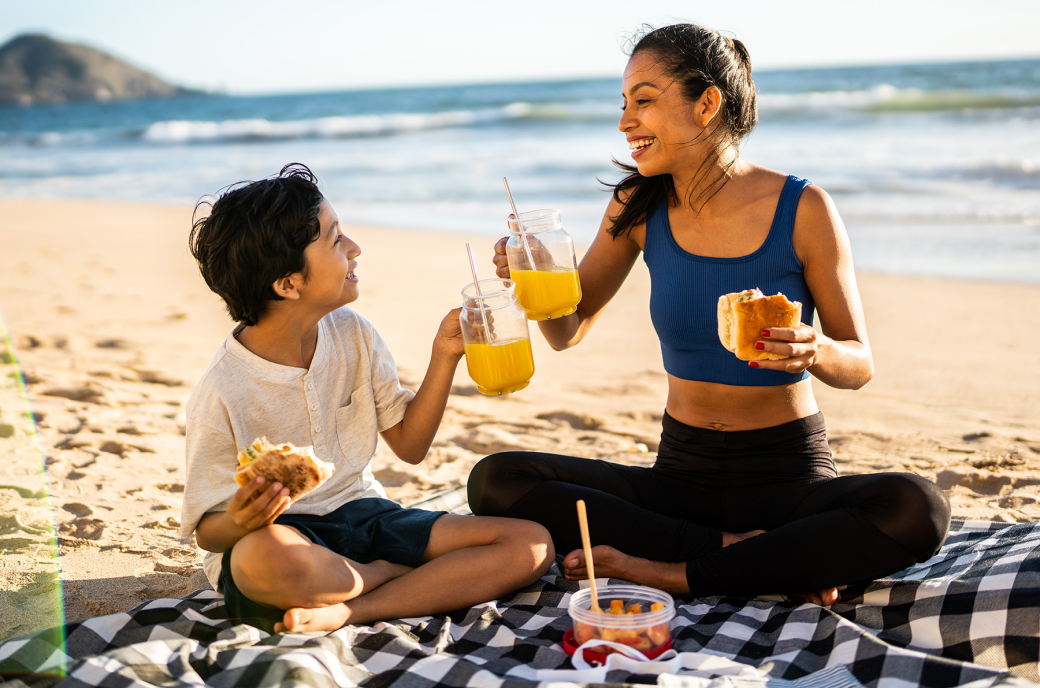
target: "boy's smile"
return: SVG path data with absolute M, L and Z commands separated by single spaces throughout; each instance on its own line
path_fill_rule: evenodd
M 306 265 L 304 281 L 300 288 L 301 298 L 331 310 L 356 300 L 359 296 L 358 277 L 356 273 L 357 258 L 361 253 L 360 247 L 341 232 L 338 215 L 326 199 L 321 205 L 319 215 L 320 232 L 317 238 L 304 251 Z

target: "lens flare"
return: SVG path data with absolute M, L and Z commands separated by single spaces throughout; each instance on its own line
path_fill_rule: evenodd
M 66 676 L 67 664 L 63 599 L 54 515 L 45 462 L 23 376 L 4 319 L 0 313 L 0 557 L 0 654 L 0 674 L 7 676 L 24 672 L 27 665 L 37 673 Z M 20 640 L 3 642 L 20 635 Z

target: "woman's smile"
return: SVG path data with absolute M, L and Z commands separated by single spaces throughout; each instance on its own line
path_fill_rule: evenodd
M 656 141 L 656 137 L 650 136 L 645 137 L 629 137 L 628 142 L 629 148 L 631 152 L 631 156 L 635 158 L 643 154 L 644 151 Z

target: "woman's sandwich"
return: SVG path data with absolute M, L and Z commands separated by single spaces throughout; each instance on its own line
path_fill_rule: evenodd
M 725 348 L 735 354 L 738 359 L 747 361 L 760 360 L 779 360 L 789 356 L 754 349 L 756 342 L 763 339 L 761 332 L 771 328 L 794 328 L 801 322 L 801 302 L 791 302 L 782 293 L 766 297 L 758 288 L 722 295 L 718 302 L 718 324 L 720 341 Z
M 240 451 L 238 457 L 240 465 L 235 474 L 235 480 L 241 487 L 258 476 L 265 477 L 265 488 L 274 482 L 279 482 L 289 490 L 290 497 L 294 501 L 317 487 L 327 480 L 335 471 L 334 465 L 315 457 L 312 446 L 296 447 L 289 442 L 276 445 L 269 443 L 265 437 L 261 437 Z

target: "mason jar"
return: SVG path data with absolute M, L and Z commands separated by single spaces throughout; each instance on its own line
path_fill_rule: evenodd
M 468 372 L 482 394 L 493 396 L 511 393 L 526 388 L 535 370 L 526 313 L 519 303 L 514 282 L 508 279 L 494 278 L 479 281 L 480 296 L 472 283 L 462 290 L 463 308 L 459 315 Z
M 563 226 L 560 212 L 553 208 L 520 213 L 520 223 L 511 213 L 507 221 L 510 233 L 505 248 L 510 271 L 510 278 L 515 282 L 517 295 L 529 320 L 546 320 L 572 314 L 581 298 L 581 293 L 573 242 Z

